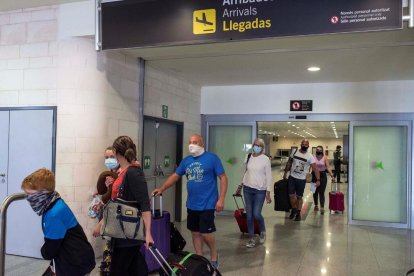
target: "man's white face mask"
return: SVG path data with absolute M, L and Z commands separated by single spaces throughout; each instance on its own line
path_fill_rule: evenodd
M 202 155 L 204 152 L 205 151 L 204 148 L 198 145 L 194 144 L 190 144 L 189 147 L 189 151 L 193 157 L 196 157 Z

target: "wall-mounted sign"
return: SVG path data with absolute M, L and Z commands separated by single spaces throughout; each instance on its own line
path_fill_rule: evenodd
M 191 0 L 154 0 L 148 1 L 128 0 L 120 1 L 102 0 L 101 9 L 102 48 L 104 49 L 205 43 L 264 38 L 347 32 L 397 29 L 402 27 L 402 1 L 394 0 L 299 0 L 205 0 L 201 1 Z
M 144 162 L 143 167 L 145 169 L 150 169 L 151 161 L 151 157 L 149 156 L 144 156 L 144 158 L 143 162 L 144 160 L 143 164 Z
M 168 156 L 164 156 L 164 167 L 166 168 L 170 167 L 170 157 Z
M 162 118 L 168 118 L 168 106 L 166 105 L 162 105 Z
M 313 101 L 311 100 L 291 100 L 290 103 L 290 111 L 312 111 L 313 109 Z

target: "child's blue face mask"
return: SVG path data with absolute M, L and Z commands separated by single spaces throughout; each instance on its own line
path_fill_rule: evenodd
M 117 168 L 119 164 L 118 163 L 116 159 L 117 158 L 109 158 L 105 159 L 105 165 L 109 170 L 113 170 Z

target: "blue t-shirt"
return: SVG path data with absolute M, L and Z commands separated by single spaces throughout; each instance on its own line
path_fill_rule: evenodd
M 192 210 L 208 210 L 215 209 L 215 206 L 218 199 L 217 176 L 224 174 L 224 169 L 220 160 L 217 155 L 209 152 L 204 152 L 201 156 L 195 157 L 190 155 L 184 158 L 176 170 L 176 174 L 182 176 L 185 174 L 187 178 L 187 191 L 188 193 L 186 207 Z

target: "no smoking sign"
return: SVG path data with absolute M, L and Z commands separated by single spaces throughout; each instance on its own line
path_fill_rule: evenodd
M 312 100 L 291 100 L 290 103 L 290 111 L 312 111 L 313 105 Z

